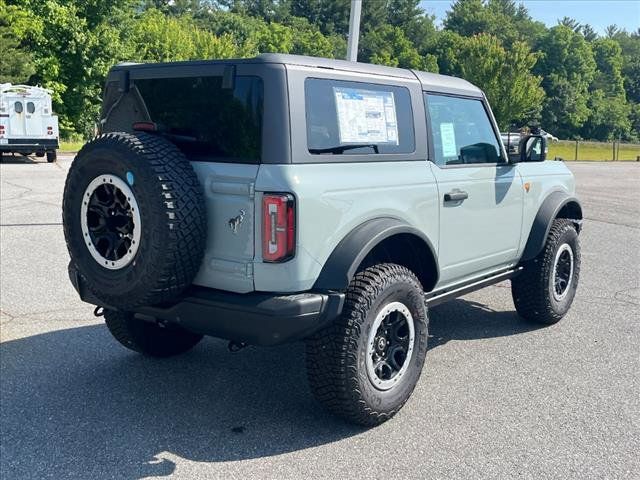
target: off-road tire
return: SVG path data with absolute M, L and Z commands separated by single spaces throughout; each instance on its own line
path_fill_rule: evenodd
M 106 310 L 104 315 L 106 324 L 113 337 L 126 348 L 145 355 L 155 357 L 167 357 L 181 354 L 192 349 L 204 336 L 186 330 L 174 325 L 161 326 L 158 324 L 136 318 L 131 313 L 111 310 Z
M 57 158 L 57 152 L 55 151 L 47 151 L 46 154 L 46 159 L 48 163 L 52 163 L 56 162 Z
M 578 234 L 572 221 L 567 219 L 554 220 L 541 253 L 534 259 L 526 263 L 521 274 L 511 280 L 513 300 L 518 314 L 525 319 L 532 322 L 551 325 L 560 321 L 570 308 L 574 298 L 578 284 L 580 269 L 580 248 Z M 565 244 L 569 245 L 573 254 L 573 276 L 566 295 L 562 300 L 558 301 L 553 295 L 553 272 L 555 259 L 559 248 Z
M 177 296 L 191 284 L 202 262 L 207 234 L 203 188 L 189 162 L 176 146 L 164 138 L 146 133 L 128 133 L 118 132 L 101 135 L 84 146 L 71 165 L 65 186 L 63 202 L 63 219 L 65 238 L 72 262 L 78 272 L 83 285 L 105 306 L 125 310 L 132 310 L 137 307 L 169 301 Z M 129 184 L 137 203 L 141 221 L 140 237 L 138 249 L 130 263 L 119 269 L 108 269 L 99 264 L 91 254 L 83 236 L 81 224 L 81 206 L 85 190 L 96 177 L 109 174 L 118 177 Z
M 306 343 L 307 373 L 312 392 L 315 396 L 329 411 L 354 423 L 367 426 L 374 426 L 382 423 L 396 414 L 409 398 L 420 376 L 427 351 L 428 316 L 422 287 L 416 276 L 407 268 L 394 264 L 387 263 L 371 266 L 357 273 L 348 288 L 343 313 L 331 325 L 312 336 Z M 414 348 L 407 371 L 397 384 L 389 390 L 383 391 L 376 388 L 368 376 L 366 366 L 366 347 L 372 326 L 378 312 L 392 301 L 401 301 L 407 306 L 413 317 L 415 332 Z

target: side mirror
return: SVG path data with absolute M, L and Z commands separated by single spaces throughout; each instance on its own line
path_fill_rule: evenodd
M 519 157 L 518 162 L 541 162 L 546 159 L 547 145 L 546 137 L 542 135 L 529 135 L 521 138 L 519 145 Z

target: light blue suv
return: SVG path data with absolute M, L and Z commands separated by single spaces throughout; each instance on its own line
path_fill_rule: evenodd
M 409 70 L 317 58 L 269 54 L 250 59 L 152 64 L 122 64 L 112 68 L 105 86 L 100 135 L 83 147 L 69 170 L 64 196 L 64 228 L 71 259 L 69 275 L 82 300 L 94 304 L 115 338 L 130 349 L 155 357 L 185 353 L 206 334 L 228 339 L 233 350 L 246 344 L 269 345 L 305 339 L 310 384 L 317 398 L 332 411 L 359 424 L 376 425 L 393 416 L 408 399 L 420 376 L 427 349 L 428 307 L 509 278 L 517 312 L 527 320 L 549 324 L 559 321 L 570 308 L 579 281 L 582 208 L 574 195 L 574 177 L 562 162 L 545 162 L 545 138 L 534 135 L 521 139 L 518 158 L 509 160 L 483 91 L 461 79 Z

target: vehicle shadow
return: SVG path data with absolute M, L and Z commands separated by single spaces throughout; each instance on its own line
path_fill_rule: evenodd
M 332 442 L 357 434 L 364 429 L 346 424 L 324 412 L 312 397 L 307 385 L 304 364 L 304 346 L 300 344 L 269 348 L 249 347 L 237 354 L 229 354 L 224 341 L 208 338 L 186 355 L 167 359 L 149 359 L 124 349 L 111 338 L 105 326 L 96 325 L 51 332 L 0 344 L 1 411 L 0 478 L 44 478 L 52 475 L 58 478 L 136 478 L 171 475 L 175 468 L 172 456 L 203 462 L 221 462 L 270 456 Z
M 0 164 L 29 164 L 46 163 L 46 160 L 38 161 L 35 157 L 19 155 L 0 155 Z
M 521 319 L 515 311 L 496 311 L 484 304 L 466 299 L 456 299 L 432 308 L 429 313 L 429 349 L 433 349 L 446 343 L 451 340 L 471 340 L 500 337 L 514 335 L 539 329 L 544 327 Z
M 249 347 L 237 354 L 230 354 L 222 340 L 206 339 L 191 352 L 171 359 L 149 359 L 125 350 L 111 338 L 105 326 L 95 325 L 50 332 L 0 344 L 0 391 L 1 407 L 0 478 L 42 478 L 52 475 L 58 478 L 137 478 L 169 475 L 174 472 L 176 456 L 200 462 L 223 462 L 272 456 L 337 441 L 361 433 L 365 429 L 346 424 L 324 412 L 312 397 L 307 385 L 304 364 L 304 347 L 301 343 L 269 348 Z M 471 339 L 515 334 L 526 330 L 521 321 L 511 312 L 493 312 L 477 303 L 459 300 L 433 310 L 431 349 L 452 339 Z

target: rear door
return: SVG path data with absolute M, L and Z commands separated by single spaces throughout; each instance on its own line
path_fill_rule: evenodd
M 24 100 L 25 134 L 28 138 L 36 138 L 46 136 L 46 133 L 43 128 L 43 99 L 31 98 L 26 97 Z
M 25 118 L 25 103 L 22 97 L 15 97 L 9 99 L 9 138 L 18 138 L 25 137 L 26 133 Z
M 487 108 L 482 99 L 433 94 L 424 94 L 433 149 L 432 155 L 433 163 L 431 167 L 438 184 L 440 217 L 439 222 L 439 259 L 441 271 L 440 285 L 455 282 L 506 266 L 515 260 L 520 240 L 523 192 L 521 179 L 513 165 L 507 163 L 500 142 L 489 115 Z
M 117 82 L 107 87 L 102 131 L 131 131 L 134 122 L 152 122 L 157 125 L 158 133 L 177 145 L 190 161 L 203 188 L 207 208 L 208 230 L 204 261 L 194 283 L 199 285 L 242 293 L 254 290 L 253 271 L 255 228 L 255 184 L 262 153 L 263 80 L 257 75 L 243 75 L 235 68 L 225 75 L 225 65 L 209 65 L 205 67 L 179 66 L 133 69 L 129 73 L 132 81 L 129 91 L 120 96 Z

